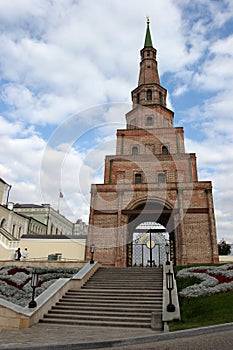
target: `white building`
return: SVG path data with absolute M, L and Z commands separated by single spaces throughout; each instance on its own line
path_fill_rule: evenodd
M 64 216 L 59 213 L 59 211 L 55 210 L 48 204 L 43 204 L 39 205 L 35 204 L 27 204 L 13 203 L 8 201 L 11 186 L 2 179 L 0 177 L 0 227 L 1 231 L 7 233 L 16 239 L 20 239 L 21 235 L 47 235 L 66 236 L 87 235 L 88 229 L 88 225 L 83 222 L 80 219 L 73 223 Z

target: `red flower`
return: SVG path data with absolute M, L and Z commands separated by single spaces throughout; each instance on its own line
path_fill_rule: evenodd
M 233 280 L 233 278 L 227 278 L 223 276 L 219 275 L 211 274 L 209 275 L 217 279 L 219 284 L 232 282 Z

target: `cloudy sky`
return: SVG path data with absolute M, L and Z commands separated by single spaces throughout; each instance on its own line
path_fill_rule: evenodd
M 0 135 L 0 176 L 12 186 L 9 200 L 22 203 L 50 203 L 55 209 L 59 206 L 62 213 L 73 220 L 80 218 L 88 222 L 90 183 L 103 183 L 102 174 L 105 154 L 115 154 L 115 130 L 124 126 L 125 114 L 131 107 L 130 93 L 137 85 L 140 58 L 139 53 L 144 43 L 146 24 L 146 16 L 150 16 L 152 40 L 157 53 L 161 83 L 168 90 L 169 107 L 175 111 L 175 126 L 184 126 L 186 141 L 186 151 L 197 153 L 199 180 L 212 180 L 213 184 L 218 240 L 223 238 L 233 243 L 232 198 L 233 194 L 233 0 L 100 0 L 0 0 Z M 64 198 L 58 204 L 58 194 L 61 189 Z

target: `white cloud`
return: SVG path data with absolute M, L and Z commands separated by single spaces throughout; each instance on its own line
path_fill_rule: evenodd
M 110 5 L 109 0 L 104 0 L 101 5 L 89 1 L 83 2 L 63 1 L 59 3 L 42 1 L 33 7 L 25 0 L 26 13 L 17 7 L 13 11 L 12 6 L 7 6 L 0 17 L 11 30 L 3 33 L 1 37 L 0 46 L 3 58 L 1 73 L 4 79 L 11 81 L 11 90 L 22 87 L 19 97 L 24 93 L 23 99 L 20 106 L 12 93 L 7 95 L 7 101 L 12 107 L 12 112 L 18 116 L 37 123 L 46 121 L 50 123 L 60 122 L 74 111 L 104 102 L 110 99 L 118 102 L 129 101 L 131 88 L 136 86 L 139 60 L 135 60 L 132 68 L 132 57 L 138 57 L 139 51 L 143 44 L 143 37 L 145 29 L 144 17 L 151 12 L 152 24 L 156 29 L 156 37 L 155 44 L 159 49 L 159 59 L 161 66 L 161 73 L 167 69 L 173 71 L 181 67 L 190 55 L 186 51 L 181 30 L 181 19 L 179 10 L 168 0 L 161 2 L 156 7 L 152 0 L 144 7 L 145 15 L 141 18 L 142 1 L 117 2 Z M 139 26 L 134 26 L 137 19 L 141 21 Z M 4 91 L 9 90 L 9 85 L 3 86 Z M 133 5 L 134 11 L 126 12 Z M 159 15 L 166 10 L 166 17 Z M 63 105 L 59 114 L 56 109 Z M 173 62 L 169 58 L 171 52 L 173 56 Z M 170 26 L 164 24 L 169 20 Z M 29 15 L 31 20 L 29 25 L 28 21 Z M 46 108 L 49 112 L 49 118 L 46 112 Z M 28 102 L 24 107 L 23 101 Z M 38 29 L 39 36 L 35 35 Z M 20 17 L 15 16 L 16 11 Z
M 11 200 L 18 202 L 22 201 L 39 203 L 41 199 L 40 195 L 39 174 L 42 152 L 45 146 L 45 142 L 38 134 L 34 132 L 33 128 L 25 128 L 21 122 L 10 123 L 2 117 L 0 117 L 1 127 L 1 147 L 4 146 L 4 151 L 1 152 L 0 169 L 1 176 L 5 179 L 12 185 L 13 189 L 11 192 Z
M 186 139 L 186 151 L 196 153 L 197 159 L 199 177 L 199 181 L 212 180 L 214 199 L 216 216 L 217 226 L 217 231 L 219 240 L 224 237 L 230 242 L 233 241 L 232 226 L 233 226 L 232 211 L 233 181 L 233 158 L 232 149 L 233 145 L 226 142 L 222 139 L 218 140 L 208 138 L 202 142 Z
M 194 75 L 194 82 L 196 87 L 197 85 L 200 89 L 212 91 L 220 91 L 218 90 L 229 88 L 229 83 L 232 89 L 232 84 L 233 74 L 231 69 L 233 61 L 233 57 L 228 56 L 228 54 L 222 55 L 224 54 L 219 54 L 213 59 L 207 60 L 202 68 L 202 71 Z

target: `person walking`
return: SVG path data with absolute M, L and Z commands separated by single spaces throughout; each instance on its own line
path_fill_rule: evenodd
M 28 253 L 29 254 L 27 249 L 26 247 L 22 253 L 21 260 L 21 261 L 25 261 L 28 257 Z
M 21 252 L 19 247 L 16 252 L 16 259 L 15 260 L 19 261 L 21 257 Z

